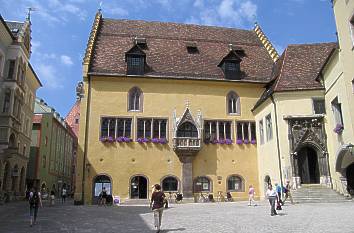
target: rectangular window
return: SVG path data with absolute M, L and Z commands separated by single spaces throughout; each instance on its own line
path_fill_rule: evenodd
M 239 142 L 240 143 L 241 141 L 246 144 L 250 143 L 255 144 L 256 142 L 256 136 L 255 123 L 253 122 L 237 122 L 237 139 Z
M 143 75 L 144 73 L 144 57 L 142 56 L 134 56 L 130 55 L 128 56 L 127 57 L 127 74 L 130 75 Z
M 264 144 L 264 131 L 263 124 L 263 120 L 260 120 L 259 123 L 259 128 L 260 140 L 260 144 Z
M 341 127 L 344 127 L 343 120 L 341 105 L 342 104 L 338 102 L 338 98 L 337 97 L 332 101 L 331 106 L 332 104 L 332 109 L 336 126 L 339 125 L 341 125 Z
M 115 138 L 120 137 L 126 137 L 131 138 L 132 120 L 131 118 L 121 118 L 103 117 L 101 120 L 101 136 L 102 138 L 107 137 Z
M 268 115 L 267 115 L 265 119 L 266 123 L 266 137 L 267 141 L 271 140 L 273 138 L 273 134 L 272 121 L 271 114 L 270 114 Z
M 231 134 L 231 122 L 229 121 L 205 121 L 204 126 L 204 141 L 208 143 L 209 142 L 211 142 L 215 140 L 219 140 L 232 139 Z
M 166 138 L 167 133 L 167 120 L 165 119 L 153 119 L 153 138 Z
M 152 125 L 152 119 L 142 118 L 137 120 L 137 138 L 146 138 L 151 139 Z
M 14 79 L 15 67 L 15 60 L 9 60 L 9 67 L 8 74 L 7 78 L 10 79 Z
M 323 99 L 313 99 L 313 105 L 314 113 L 317 114 L 324 114 L 326 113 L 325 106 L 325 100 Z
M 5 90 L 4 100 L 2 112 L 4 113 L 9 112 L 10 108 L 10 107 L 11 91 L 7 90 L 6 92 Z

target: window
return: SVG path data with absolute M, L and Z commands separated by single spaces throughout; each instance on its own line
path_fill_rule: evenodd
M 238 95 L 234 92 L 232 91 L 228 93 L 227 98 L 227 109 L 228 114 L 240 114 L 240 99 Z
M 10 111 L 10 107 L 11 91 L 9 90 L 7 90 L 5 91 L 4 100 L 2 112 L 5 113 Z
M 15 60 L 9 60 L 9 67 L 7 79 L 14 79 L 15 65 Z
M 197 129 L 195 125 L 189 122 L 184 122 L 183 124 L 178 127 L 177 133 L 177 137 L 195 138 L 199 137 L 198 136 L 198 132 Z
M 134 87 L 129 91 L 128 98 L 128 111 L 142 111 L 142 92 L 139 88 L 135 87 Z
M 324 114 L 326 113 L 325 106 L 325 100 L 323 99 L 313 99 L 313 103 L 314 113 L 317 114 Z
M 166 138 L 167 132 L 167 120 L 163 119 L 153 119 L 153 138 L 157 138 L 161 139 L 162 138 Z
M 209 192 L 211 191 L 211 187 L 210 180 L 206 177 L 199 177 L 197 178 L 196 179 L 194 185 L 194 192 Z
M 237 122 L 236 126 L 237 134 L 237 143 L 241 143 L 242 142 L 246 144 L 250 143 L 255 144 L 256 142 L 256 136 L 255 123 L 253 122 Z
M 152 119 L 138 119 L 137 122 L 137 138 L 147 138 L 151 139 L 151 135 L 152 129 L 151 130 L 152 124 Z
M 163 179 L 162 184 L 162 188 L 164 192 L 177 192 L 178 190 L 178 182 L 176 178 L 171 176 L 169 177 L 165 177 L 167 178 Z
M 114 138 L 112 139 L 119 137 L 126 137 L 130 138 L 131 137 L 132 123 L 132 119 L 130 118 L 121 118 L 103 117 L 101 120 L 101 138 L 107 137 Z
M 352 91 L 354 94 L 354 78 L 352 81 Z
M 233 60 L 226 60 L 224 63 L 223 68 L 226 80 L 227 79 L 236 80 L 240 79 L 240 65 L 239 61 Z
M 75 120 L 75 124 L 79 124 L 79 118 L 76 118 Z
M 228 191 L 242 192 L 244 191 L 244 187 L 243 180 L 241 177 L 234 175 L 233 175 L 228 178 L 227 182 L 228 188 L 227 186 Z
M 344 127 L 343 120 L 341 105 L 342 104 L 338 102 L 338 97 L 336 97 L 332 102 L 331 104 L 335 122 L 336 125 L 341 125 L 339 126 Z
M 128 118 L 120 118 L 122 119 L 117 119 L 117 137 L 126 137 L 131 138 L 132 120 Z
M 23 148 L 23 156 L 26 156 L 26 145 L 24 145 Z
M 205 121 L 204 124 L 204 142 L 207 143 L 212 142 L 215 140 L 216 140 L 223 139 L 221 140 L 228 139 L 232 140 L 231 131 L 231 121 Z
M 259 123 L 259 128 L 260 140 L 260 144 L 264 144 L 264 131 L 263 124 L 263 120 L 260 120 Z
M 352 42 L 352 43 L 354 47 L 354 14 L 349 21 L 350 25 L 350 29 Z
M 271 114 L 270 114 L 268 115 L 267 115 L 265 119 L 266 125 L 266 137 L 267 141 L 271 140 L 273 137 L 272 127 L 272 123 Z
M 130 75 L 143 75 L 144 73 L 144 56 L 136 55 L 128 55 L 127 58 L 127 74 Z
M 4 57 L 0 52 L 0 77 L 1 79 L 3 75 L 4 63 Z

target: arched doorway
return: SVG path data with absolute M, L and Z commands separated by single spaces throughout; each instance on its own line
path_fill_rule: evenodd
M 298 155 L 298 166 L 300 179 L 302 184 L 319 184 L 320 182 L 319 166 L 318 159 L 317 151 L 311 147 L 307 146 L 306 146 L 299 150 Z
M 354 163 L 350 164 L 346 169 L 347 187 L 347 189 L 348 193 L 352 196 L 354 196 Z
M 178 182 L 177 178 L 176 178 L 173 176 L 169 176 L 165 177 L 162 181 L 162 190 L 165 192 L 177 192 L 178 190 Z
M 111 195 L 112 185 L 112 183 L 110 177 L 106 175 L 99 175 L 95 177 L 93 181 L 93 196 L 92 201 L 93 203 L 97 203 L 99 198 L 100 193 L 101 193 L 104 187 L 108 195 Z
M 148 184 L 147 179 L 143 176 L 135 176 L 131 179 L 130 186 L 130 198 L 133 199 L 147 199 Z

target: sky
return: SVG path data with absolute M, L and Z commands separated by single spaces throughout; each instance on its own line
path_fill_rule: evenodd
M 288 44 L 312 43 L 336 41 L 336 30 L 331 0 L 0 0 L 0 13 L 5 20 L 24 21 L 26 17 L 28 7 L 34 7 L 35 11 L 31 13 L 32 31 L 32 53 L 30 61 L 43 85 L 37 92 L 37 96 L 44 99 L 49 105 L 53 107 L 64 117 L 69 112 L 76 99 L 75 88 L 77 83 L 82 80 L 82 62 L 95 13 L 101 7 L 104 18 L 145 20 L 219 26 L 246 29 L 253 29 L 255 21 L 259 24 L 278 52 L 282 53 Z

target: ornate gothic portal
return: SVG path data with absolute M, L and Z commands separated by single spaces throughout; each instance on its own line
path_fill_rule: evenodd
M 322 116 L 315 116 L 313 117 L 287 117 L 283 119 L 288 120 L 289 130 L 289 138 L 292 174 L 293 183 L 298 187 L 302 184 L 323 184 L 330 185 L 329 173 L 328 154 L 326 146 L 326 136 Z
M 184 197 L 189 198 L 193 196 L 193 178 L 192 169 L 193 171 L 192 163 L 195 156 L 201 149 L 202 122 L 202 117 L 200 111 L 198 111 L 197 115 L 194 119 L 187 105 L 182 117 L 178 118 L 176 116 L 176 111 L 174 111 L 173 118 L 173 130 L 174 134 L 173 143 L 173 148 L 182 163 L 182 190 Z

